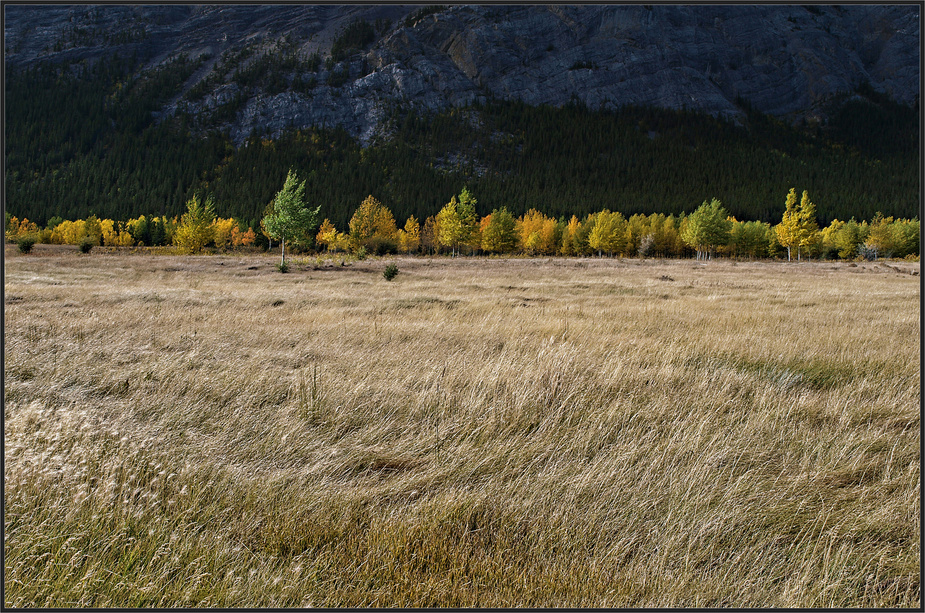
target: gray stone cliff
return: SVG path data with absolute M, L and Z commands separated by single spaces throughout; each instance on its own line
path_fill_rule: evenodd
M 21 65 L 43 60 L 80 60 L 135 53 L 153 67 L 180 54 L 208 59 L 164 107 L 162 116 L 184 109 L 204 113 L 242 93 L 246 99 L 226 127 L 239 143 L 255 130 L 275 134 L 290 126 L 340 125 L 365 143 L 374 138 L 389 107 L 396 103 L 430 111 L 492 98 L 519 99 L 530 104 L 562 105 L 576 99 L 595 109 L 629 104 L 691 109 L 735 118 L 741 115 L 740 98 L 759 110 L 788 119 L 811 118 L 822 113 L 827 102 L 866 83 L 903 103 L 913 103 L 919 94 L 920 14 L 916 5 L 775 6 L 637 5 L 538 5 L 534 6 L 456 5 L 409 21 L 421 6 L 221 5 L 5 6 L 4 48 L 7 65 Z M 316 52 L 326 59 L 340 32 L 356 19 L 389 21 L 373 43 L 333 66 L 322 66 L 310 75 L 294 70 L 286 78 L 314 78 L 318 83 L 310 92 L 242 90 L 226 70 L 204 96 L 191 102 L 183 93 L 210 75 L 226 52 L 250 48 L 240 67 L 287 44 L 303 59 Z M 349 67 L 349 78 L 335 84 L 332 74 Z

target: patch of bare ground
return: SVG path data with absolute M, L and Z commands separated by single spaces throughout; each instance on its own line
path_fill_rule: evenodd
M 29 256 L 7 247 L 5 287 L 5 607 L 431 607 L 920 607 L 920 336 L 918 263 L 761 262 L 494 258 L 293 259 L 290 273 L 280 274 L 272 254 L 180 256 L 37 245 Z M 388 261 L 401 271 L 392 283 L 381 276 Z

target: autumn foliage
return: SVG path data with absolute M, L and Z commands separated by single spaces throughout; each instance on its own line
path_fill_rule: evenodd
M 466 187 L 457 195 L 453 195 L 438 213 L 421 220 L 411 215 L 400 228 L 389 208 L 371 194 L 360 203 L 343 232 L 326 218 L 313 236 L 317 249 L 331 252 L 400 253 L 410 254 L 493 255 L 516 254 L 536 256 L 700 258 L 727 257 L 738 259 L 779 258 L 795 259 L 812 258 L 841 259 L 919 256 L 919 219 L 896 219 L 878 214 L 872 221 L 836 220 L 820 230 L 815 217 L 815 205 L 805 189 L 799 199 L 795 187 L 787 195 L 781 222 L 775 225 L 758 221 L 740 221 L 729 215 L 718 198 L 707 199 L 689 215 L 635 214 L 628 218 L 619 212 L 605 209 L 585 216 L 555 219 L 534 208 L 515 218 L 504 205 L 479 218 L 475 209 L 478 200 Z M 175 245 L 183 252 L 222 251 L 255 248 L 259 240 L 253 228 L 234 218 L 222 218 L 209 208 L 209 201 L 195 197 L 188 202 L 189 211 L 181 218 L 142 216 L 122 222 L 94 217 L 73 221 L 57 219 L 43 230 L 28 220 L 7 216 L 6 237 L 11 243 L 28 234 L 39 242 L 77 245 L 89 239 L 94 245 L 115 246 Z

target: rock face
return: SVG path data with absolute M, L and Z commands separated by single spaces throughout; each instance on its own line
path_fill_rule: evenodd
M 242 93 L 246 100 L 227 127 L 239 143 L 254 130 L 273 134 L 291 126 L 340 125 L 366 143 L 377 133 L 382 118 L 394 102 L 431 111 L 495 97 L 558 106 L 576 99 L 595 109 L 628 104 L 690 109 L 734 117 L 741 115 L 739 97 L 763 112 L 791 119 L 820 115 L 825 103 L 866 83 L 905 104 L 916 101 L 919 90 L 920 7 L 912 5 L 780 6 L 642 6 L 536 6 L 458 5 L 420 16 L 421 6 L 224 5 L 220 6 L 50 6 L 5 6 L 5 53 L 7 65 L 22 65 L 45 59 L 55 61 L 89 59 L 135 53 L 153 67 L 181 53 L 209 59 L 162 110 L 166 116 L 180 109 L 204 112 Z M 292 90 L 274 93 L 240 86 L 230 77 L 236 67 L 227 67 L 203 98 L 188 101 L 183 93 L 210 75 L 224 52 L 251 48 L 239 68 L 263 55 L 278 53 L 284 39 L 303 59 L 316 52 L 326 58 L 343 28 L 358 19 L 382 23 L 374 42 L 350 57 L 307 73 L 304 68 L 293 68 L 287 78 L 315 78 L 317 85 L 309 93 Z M 347 69 L 349 77 L 335 81 L 332 76 Z

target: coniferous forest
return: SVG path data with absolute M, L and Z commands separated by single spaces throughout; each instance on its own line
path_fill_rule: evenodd
M 516 216 L 533 208 L 558 219 L 608 209 L 627 215 L 690 212 L 703 200 L 717 197 L 736 219 L 779 222 L 785 194 L 793 185 L 811 191 L 821 226 L 834 219 L 872 219 L 877 212 L 898 217 L 917 217 L 919 193 L 918 109 L 898 104 L 866 86 L 840 100 L 833 100 L 826 123 L 793 125 L 750 109 L 746 101 L 738 101 L 748 116 L 741 124 L 691 112 L 626 107 L 613 111 L 595 111 L 575 103 L 558 109 L 498 100 L 425 116 L 400 107 L 393 108 L 381 133 L 366 149 L 342 130 L 316 128 L 289 131 L 273 139 L 258 133 L 236 147 L 222 127 L 235 108 L 218 108 L 212 113 L 159 115 L 164 101 L 175 95 L 200 63 L 183 57 L 154 71 L 138 72 L 137 59 L 114 56 L 107 62 L 38 65 L 6 72 L 6 212 L 44 225 L 50 218 L 77 219 L 89 216 L 125 220 L 141 215 L 180 215 L 191 196 L 213 197 L 217 215 L 241 220 L 255 229 L 290 168 L 307 179 L 306 201 L 343 229 L 362 200 L 372 193 L 401 221 L 412 215 L 420 219 L 435 214 L 464 184 L 478 196 L 477 213 L 484 216 L 502 205 Z

